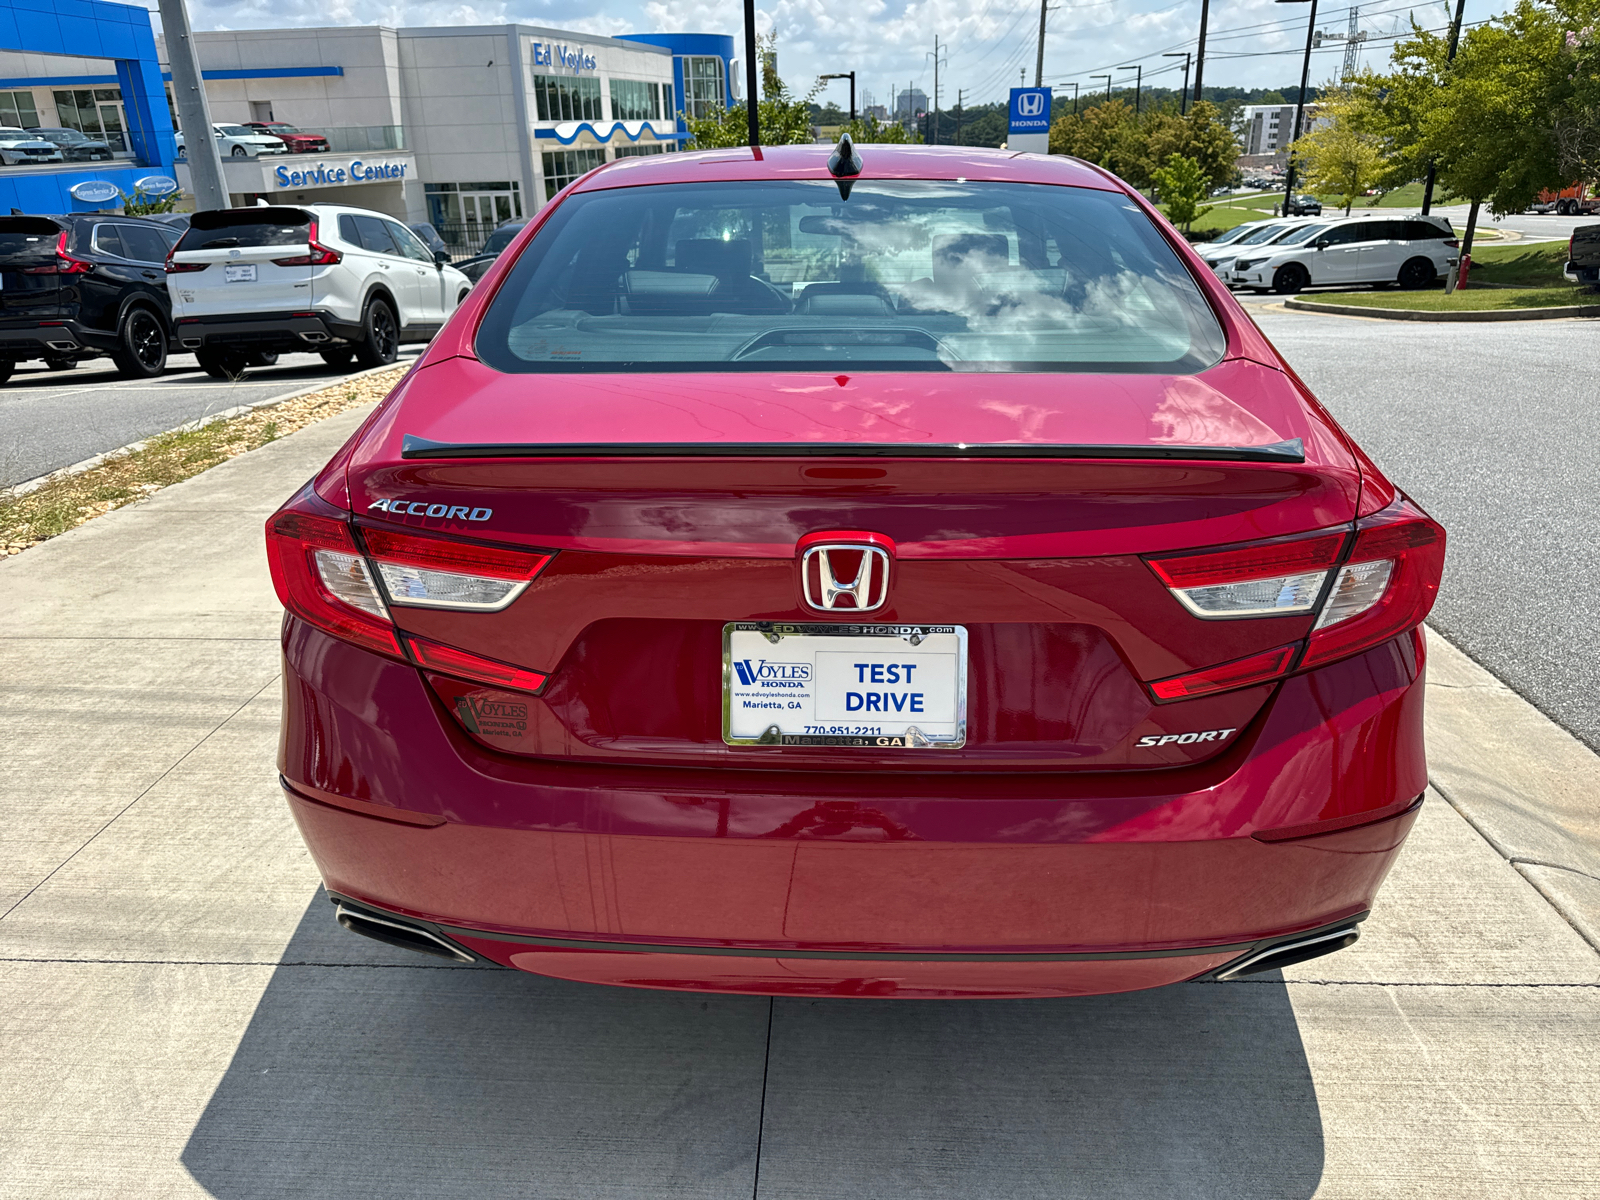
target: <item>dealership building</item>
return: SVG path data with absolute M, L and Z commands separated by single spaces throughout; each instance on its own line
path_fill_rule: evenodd
M 688 137 L 680 114 L 703 115 L 737 100 L 734 40 L 718 34 L 657 34 L 610 38 L 524 25 L 397 29 L 374 25 L 194 33 L 213 123 L 280 121 L 328 138 L 328 152 L 223 158 L 224 178 L 233 203 L 341 202 L 437 225 L 451 241 L 475 242 L 503 220 L 529 215 L 575 177 L 612 158 L 672 151 Z M 163 45 L 151 33 L 147 10 L 92 0 L 74 0 L 74 9 L 115 24 L 128 50 L 90 58 L 83 47 L 109 48 L 110 38 L 63 31 L 57 21 L 19 21 L 20 35 L 6 38 L 5 13 L 38 16 L 27 0 L 0 0 L 0 125 L 74 128 L 113 146 L 116 162 L 0 166 L 0 204 L 30 212 L 88 210 L 105 204 L 73 196 L 82 181 L 109 180 L 131 194 L 139 176 L 170 173 L 188 190 L 187 166 L 173 159 L 174 111 Z

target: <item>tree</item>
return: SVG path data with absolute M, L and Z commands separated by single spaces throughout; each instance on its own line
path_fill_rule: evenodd
M 1049 148 L 1051 153 L 1075 155 L 1105 167 L 1139 189 L 1152 184 L 1156 170 L 1175 154 L 1195 161 L 1211 187 L 1222 186 L 1232 179 L 1239 146 L 1231 130 L 1221 121 L 1217 108 L 1205 100 L 1192 105 L 1187 115 L 1179 115 L 1177 102 L 1169 101 L 1139 115 L 1120 99 L 1090 107 L 1077 116 L 1065 114 L 1051 126 Z
M 1383 141 L 1369 126 L 1370 101 L 1362 94 L 1349 90 L 1329 90 L 1319 104 L 1315 127 L 1296 142 L 1292 151 L 1308 191 L 1339 194 L 1347 217 L 1354 202 L 1381 178 L 1387 166 Z
M 812 142 L 811 123 L 812 103 L 821 81 L 804 98 L 796 99 L 789 92 L 775 69 L 775 39 L 767 38 L 761 41 L 762 55 L 763 97 L 757 101 L 760 140 L 763 145 L 808 144 Z M 747 97 L 747 101 L 704 117 L 695 117 L 682 114 L 697 149 L 712 149 L 749 145 Z
M 1173 153 L 1167 159 L 1165 165 L 1152 171 L 1153 180 L 1169 220 L 1187 231 L 1193 222 L 1210 211 L 1210 206 L 1201 207 L 1199 203 L 1209 194 L 1209 178 L 1200 163 L 1193 158 Z
M 870 114 L 849 123 L 845 127 L 854 142 L 860 144 L 885 143 L 908 143 L 921 142 L 922 138 L 919 134 L 912 134 L 901 124 L 880 122 L 875 116 Z

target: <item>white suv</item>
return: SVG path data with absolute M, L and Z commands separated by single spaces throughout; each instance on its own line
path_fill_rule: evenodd
M 1242 249 L 1228 275 L 1229 284 L 1262 292 L 1297 293 L 1309 286 L 1387 285 L 1396 283 L 1405 288 L 1424 288 L 1457 263 L 1458 242 L 1449 223 L 1443 217 L 1416 214 L 1394 218 L 1359 217 L 1330 222 L 1314 221 L 1262 249 L 1259 254 Z
M 182 349 L 194 352 L 204 370 L 217 377 L 236 377 L 255 355 L 316 349 L 331 366 L 346 367 L 354 357 L 365 368 L 394 362 L 400 343 L 430 341 L 473 286 L 466 276 L 447 264 L 446 253 L 433 254 L 401 221 L 373 211 L 336 205 L 314 204 L 216 210 L 197 213 L 167 259 L 166 272 L 176 339 Z
M 0 165 L 20 165 L 30 163 L 43 163 L 64 161 L 59 147 L 35 133 L 14 127 L 0 127 Z

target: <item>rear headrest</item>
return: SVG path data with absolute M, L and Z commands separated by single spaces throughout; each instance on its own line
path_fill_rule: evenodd
M 682 239 L 675 244 L 675 264 L 678 270 L 714 275 L 724 279 L 750 276 L 752 261 L 752 245 L 749 239 L 722 240 L 718 239 Z
M 1005 234 L 964 233 L 935 236 L 932 241 L 933 280 L 941 285 L 954 282 L 980 272 L 990 272 L 1009 263 L 1009 245 Z

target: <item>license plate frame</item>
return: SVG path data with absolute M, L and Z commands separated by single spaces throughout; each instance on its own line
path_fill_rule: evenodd
M 726 745 L 748 747 L 844 747 L 879 750 L 960 749 L 967 741 L 968 632 L 963 625 L 863 624 L 744 621 L 726 623 L 723 628 L 722 734 Z M 928 710 L 919 724 L 910 711 L 875 713 L 853 722 L 818 713 L 819 699 L 824 709 L 839 697 L 828 690 L 841 665 L 840 658 L 819 664 L 818 655 L 858 656 L 892 651 L 898 660 L 910 654 L 914 667 L 933 667 L 940 691 L 938 711 Z M 791 679 L 756 678 L 749 652 L 764 649 L 762 667 L 808 668 Z M 735 707 L 754 697 L 781 702 L 785 707 Z M 879 692 L 890 705 L 898 694 L 909 704 L 912 693 L 908 690 Z M 785 652 L 782 660 L 767 661 L 773 650 Z M 878 682 L 887 689 L 893 686 L 886 677 Z M 757 682 L 771 685 L 769 690 L 758 689 Z M 935 661 L 949 656 L 953 663 Z
M 243 264 L 224 264 L 224 283 L 241 282 L 258 282 L 257 264 L 253 263 Z

